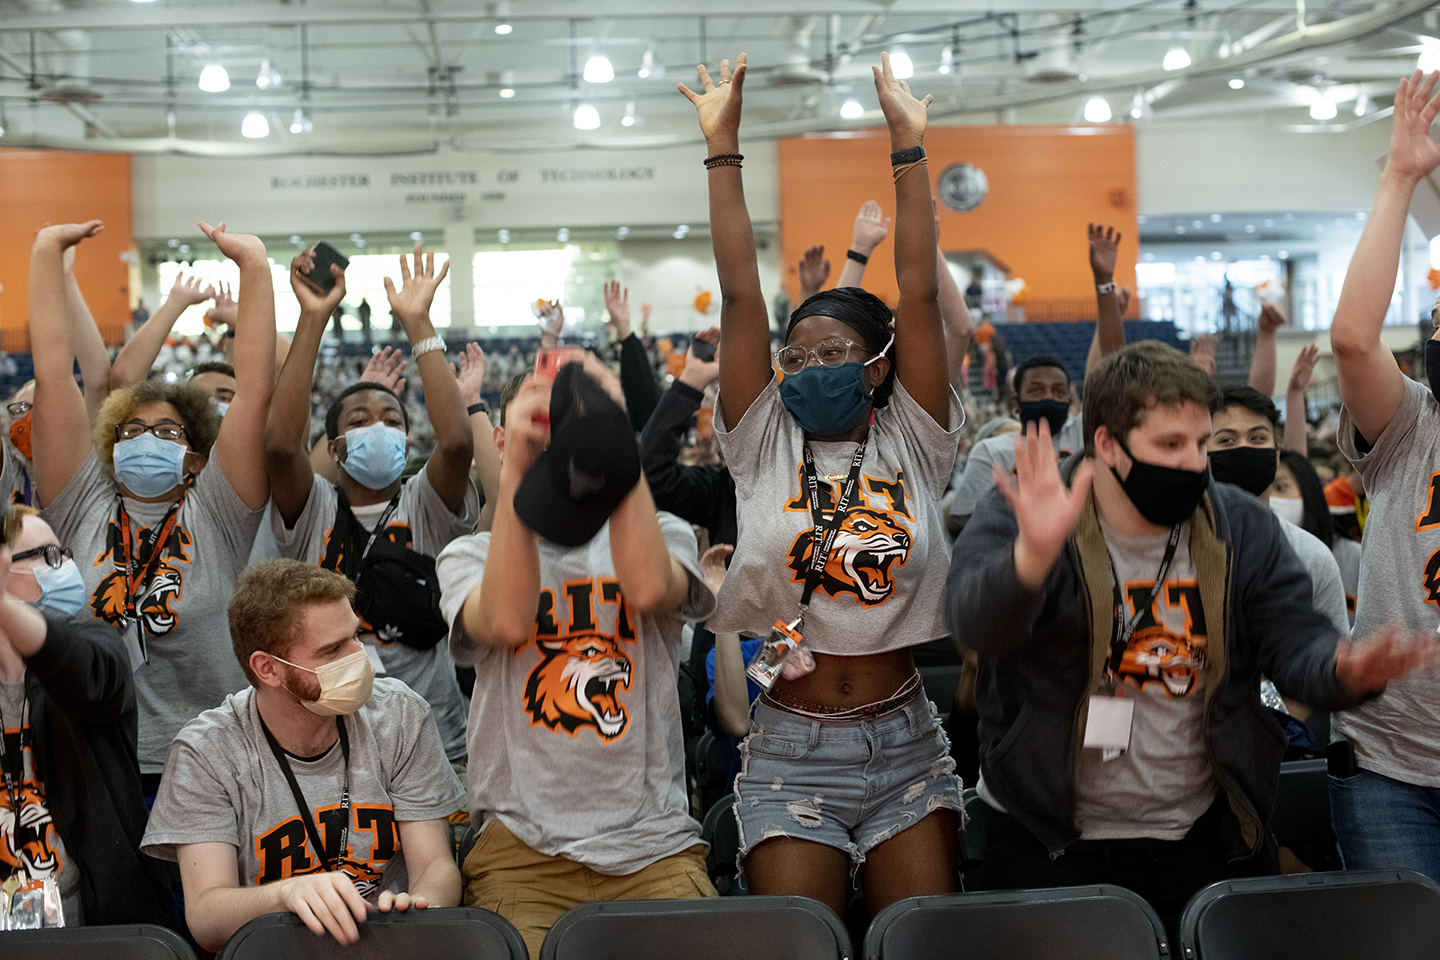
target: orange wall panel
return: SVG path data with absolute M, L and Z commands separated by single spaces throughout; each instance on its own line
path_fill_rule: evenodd
M 0 149 L 0 302 L 0 346 L 7 350 L 28 350 L 28 272 L 34 233 L 46 223 L 77 222 L 95 218 L 103 219 L 106 229 L 97 237 L 84 241 L 78 249 L 75 272 L 79 286 L 107 342 L 119 342 L 129 315 L 129 266 L 120 256 L 133 248 L 130 157 L 126 154 L 92 154 Z
M 1128 125 L 1068 126 L 934 126 L 927 131 L 925 143 L 932 189 L 947 165 L 964 161 L 982 169 L 988 181 L 988 194 L 975 210 L 961 214 L 940 206 L 940 247 L 948 251 L 987 250 L 1026 281 L 1029 301 L 1076 300 L 1094 305 L 1093 281 L 1088 262 L 1086 226 L 1092 221 L 1115 226 L 1124 233 L 1115 281 L 1134 290 L 1137 228 L 1134 129 Z M 781 236 L 785 283 L 793 301 L 799 296 L 797 265 L 806 247 L 822 242 L 833 265 L 832 283 L 840 271 L 858 209 L 865 200 L 878 200 L 887 217 L 895 214 L 895 195 L 890 175 L 888 133 L 881 129 L 783 139 L 779 143 Z M 871 259 L 865 277 L 865 287 L 893 305 L 898 297 L 892 241 L 887 240 Z

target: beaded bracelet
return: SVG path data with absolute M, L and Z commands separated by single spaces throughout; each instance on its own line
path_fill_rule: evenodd
M 912 162 L 905 163 L 892 167 L 892 173 L 893 181 L 897 183 L 903 175 L 919 165 L 928 163 L 925 157 Z
M 744 158 L 742 154 L 721 154 L 708 157 L 704 160 L 704 166 L 708 169 L 712 169 L 715 167 L 728 165 L 740 167 Z

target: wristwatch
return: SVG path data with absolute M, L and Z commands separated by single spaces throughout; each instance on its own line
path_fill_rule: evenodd
M 490 411 L 487 403 L 483 399 L 481 401 L 471 404 L 467 408 L 467 415 L 473 415 L 479 413 L 484 414 L 488 416 Z
M 433 335 L 422 340 L 418 343 L 412 345 L 411 359 L 417 359 L 424 354 L 438 350 L 443 352 L 446 348 L 445 342 L 439 335 Z
M 890 155 L 892 166 L 915 162 L 926 158 L 926 154 L 922 145 L 898 151 L 894 151 Z
M 1111 281 L 1105 283 L 1096 285 L 1096 290 L 1098 294 L 1113 293 L 1116 289 L 1115 282 Z

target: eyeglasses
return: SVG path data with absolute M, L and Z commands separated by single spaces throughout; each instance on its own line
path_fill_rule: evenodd
M 56 544 L 46 544 L 17 554 L 12 556 L 12 562 L 17 562 L 39 556 L 43 556 L 45 564 L 52 568 L 59 568 L 65 560 L 74 558 L 69 548 L 63 548 Z
M 7 410 L 11 417 L 16 418 L 22 417 L 32 409 L 32 403 L 24 401 L 9 403 L 7 406 Z
M 138 421 L 131 421 L 115 427 L 117 440 L 128 440 L 135 439 L 148 432 L 160 439 L 173 442 L 180 442 L 186 435 L 186 429 L 182 426 L 169 421 L 153 425 L 148 425 Z
M 853 347 L 865 351 L 865 346 L 845 338 L 835 337 L 822 340 L 812 350 L 796 345 L 788 345 L 777 350 L 774 355 L 774 360 L 781 371 L 788 376 L 799 373 L 807 364 L 809 358 L 813 357 L 823 366 L 838 366 L 848 361 Z

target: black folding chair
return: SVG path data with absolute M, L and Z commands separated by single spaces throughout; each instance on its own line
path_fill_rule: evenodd
M 156 925 L 129 925 L 78 927 L 0 932 L 0 956 L 8 960 L 79 960 L 100 957 L 110 960 L 195 960 L 195 953 L 183 939 L 171 930 Z
M 1199 891 L 1186 906 L 1179 923 L 1184 960 L 1434 960 L 1440 949 L 1440 885 L 1418 873 L 1404 869 L 1300 874 L 1240 879 L 1213 884 Z
M 882 910 L 872 922 L 864 941 L 863 960 L 1054 960 L 1160 960 L 1171 957 L 1164 926 L 1152 908 L 1135 893 L 1114 885 L 975 893 L 919 897 L 902 900 Z
M 732 793 L 724 796 L 713 805 L 706 814 L 702 826 L 701 839 L 710 845 L 706 859 L 707 871 L 718 893 L 722 896 L 740 895 L 745 892 L 738 884 L 738 871 L 737 862 L 740 843 L 739 830 L 734 809 L 736 795 Z
M 850 960 L 850 939 L 840 919 L 827 906 L 808 898 L 793 896 L 751 896 L 740 898 L 591 902 L 568 911 L 549 931 L 542 945 L 540 960 L 736 960 Z
M 272 913 L 247 922 L 231 937 L 219 960 L 411 960 L 528 960 L 528 953 L 521 937 L 510 922 L 488 910 L 461 907 L 457 908 L 431 908 L 382 914 L 373 911 L 359 929 L 359 942 L 345 947 L 329 936 L 317 937 L 292 913 Z

